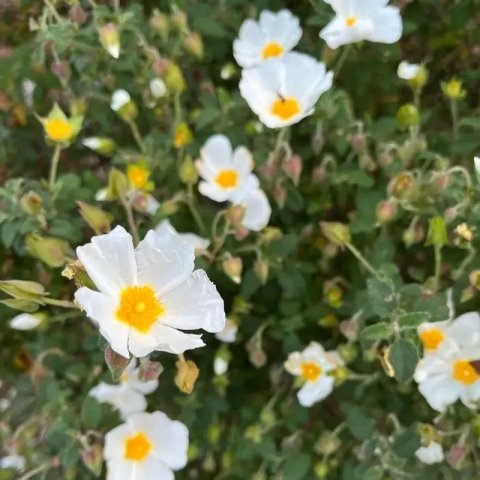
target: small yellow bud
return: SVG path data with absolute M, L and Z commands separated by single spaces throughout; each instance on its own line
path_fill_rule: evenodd
M 185 37 L 184 44 L 185 50 L 193 55 L 199 59 L 202 59 L 204 55 L 204 48 L 202 38 L 199 34 L 195 32 L 191 32 Z
M 127 166 L 127 177 L 133 187 L 139 190 L 149 190 L 148 186 L 150 186 L 148 181 L 150 176 L 150 171 L 145 165 L 141 164 L 132 164 Z
M 269 265 L 267 261 L 263 259 L 259 258 L 260 259 L 257 259 L 254 265 L 254 271 L 257 277 L 263 285 L 267 282 L 269 273 Z
M 331 242 L 337 245 L 342 247 L 349 243 L 351 239 L 348 225 L 343 224 L 338 222 L 321 222 L 320 225 L 323 235 Z
M 185 146 L 191 142 L 193 138 L 193 134 L 188 126 L 185 122 L 181 122 L 176 128 L 174 134 L 173 143 L 176 148 L 181 148 Z
M 181 167 L 180 165 L 179 176 L 181 181 L 186 184 L 193 184 L 197 183 L 198 179 L 198 173 L 194 163 L 191 157 L 187 155 L 182 163 Z
M 228 208 L 226 212 L 225 217 L 229 224 L 236 228 L 236 227 L 240 227 L 244 218 L 245 212 L 245 207 L 241 205 L 233 205 Z
M 466 92 L 461 81 L 455 78 L 453 78 L 447 82 L 442 82 L 441 87 L 442 91 L 446 97 L 452 100 L 458 100 L 463 98 L 466 96 Z
M 170 62 L 166 68 L 163 79 L 168 91 L 174 93 L 180 93 L 185 90 L 186 84 L 180 67 L 172 62 Z
M 231 278 L 231 280 L 237 284 L 241 284 L 241 277 L 242 273 L 243 265 L 242 259 L 240 257 L 236 257 L 228 256 L 222 263 L 223 270 L 225 274 Z
M 120 38 L 118 29 L 116 25 L 112 23 L 108 23 L 98 28 L 99 38 L 100 42 L 103 47 L 113 58 L 117 59 L 120 54 Z

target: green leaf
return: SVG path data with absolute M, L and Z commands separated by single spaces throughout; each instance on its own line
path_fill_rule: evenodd
M 357 407 L 351 404 L 344 403 L 341 405 L 341 409 L 346 417 L 346 421 L 347 425 L 351 432 L 358 440 L 362 440 L 366 439 L 371 436 L 374 430 L 374 420 L 364 415 L 362 411 Z
M 380 280 L 377 278 L 371 278 L 367 280 L 367 287 L 369 299 L 374 313 L 382 318 L 388 318 L 397 305 L 397 299 L 395 293 L 395 287 L 391 279 L 387 278 Z
M 422 323 L 429 321 L 432 315 L 428 312 L 409 312 L 399 316 L 399 320 L 400 326 L 406 329 L 415 328 Z
M 369 468 L 363 473 L 362 480 L 381 480 L 383 477 L 383 471 L 382 467 L 378 466 L 374 466 Z
M 412 456 L 417 449 L 421 446 L 421 442 L 420 437 L 418 434 L 416 425 L 413 425 L 408 428 L 400 432 L 395 438 L 392 447 L 394 452 L 400 457 L 404 458 L 408 458 Z
M 82 405 L 81 416 L 82 423 L 85 428 L 94 429 L 98 427 L 100 423 L 102 414 L 100 406 L 98 402 L 92 397 L 87 395 L 84 400 Z
M 287 480 L 300 480 L 304 478 L 308 471 L 310 467 L 310 456 L 306 454 L 299 454 L 289 459 L 285 463 L 283 479 Z
M 375 341 L 385 339 L 391 335 L 392 331 L 391 327 L 388 323 L 384 322 L 380 322 L 375 324 L 368 326 L 361 330 L 359 334 L 361 340 L 368 341 Z
M 417 349 L 412 342 L 404 339 L 397 339 L 390 348 L 389 358 L 394 370 L 394 376 L 396 380 L 403 383 L 409 380 L 413 375 L 416 366 L 418 362 L 418 354 Z

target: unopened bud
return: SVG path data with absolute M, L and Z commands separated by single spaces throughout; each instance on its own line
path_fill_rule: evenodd
M 478 270 L 474 270 L 469 273 L 469 281 L 470 283 L 475 289 L 480 290 L 480 270 L 476 269 Z
M 84 23 L 87 20 L 88 16 L 87 12 L 78 4 L 74 4 L 70 9 L 68 13 L 69 19 L 71 22 L 80 25 Z
M 318 165 L 320 166 L 315 167 L 312 172 L 312 183 L 315 184 L 322 183 L 325 179 L 327 175 L 327 171 L 323 165 Z
M 456 444 L 451 447 L 446 456 L 447 461 L 452 467 L 456 468 L 460 468 L 463 461 L 467 453 L 466 447 L 461 444 Z
M 317 478 L 322 479 L 326 478 L 327 477 L 329 473 L 329 469 L 327 464 L 323 462 L 318 462 L 314 467 L 314 473 Z
M 319 319 L 318 324 L 324 328 L 329 328 L 329 329 L 333 328 L 338 325 L 338 320 L 336 316 L 332 313 L 328 313 Z
M 387 201 L 382 201 L 378 203 L 376 209 L 376 213 L 377 219 L 379 223 L 387 223 L 393 220 L 397 213 L 397 206 L 395 201 L 389 200 L 385 200 Z
M 112 375 L 113 381 L 118 381 L 130 362 L 130 359 L 122 356 L 113 350 L 108 344 L 104 351 L 104 355 L 105 361 Z
M 182 163 L 180 167 L 179 176 L 181 181 L 186 184 L 195 184 L 198 180 L 198 173 L 193 161 L 191 157 L 187 155 Z
M 139 376 L 138 374 L 139 380 L 145 382 L 155 380 L 160 376 L 164 369 L 160 362 L 154 361 L 148 359 L 144 359 L 140 361 Z
M 184 79 L 183 74 L 179 66 L 171 62 L 170 62 L 165 70 L 164 76 L 164 80 L 168 91 L 174 93 L 180 93 L 185 90 L 186 84 Z
M 115 199 L 124 196 L 129 189 L 129 181 L 126 175 L 122 172 L 115 168 L 111 168 L 109 175 L 108 187 Z
M 268 279 L 269 269 L 269 265 L 267 261 L 263 259 L 259 258 L 260 259 L 257 259 L 254 265 L 254 271 L 257 277 L 263 285 L 266 283 Z
M 325 143 L 325 139 L 324 135 L 320 132 L 318 132 L 313 135 L 311 143 L 312 149 L 315 154 L 318 155 L 320 154 L 323 148 Z
M 282 238 L 282 232 L 279 228 L 273 227 L 266 227 L 266 228 L 262 230 L 261 234 L 263 241 L 267 244 L 279 239 Z
M 236 73 L 237 69 L 235 65 L 233 63 L 229 62 L 223 66 L 220 72 L 220 77 L 224 80 L 228 80 L 232 78 Z
M 62 270 L 62 275 L 70 280 L 73 280 L 78 289 L 85 286 L 93 289 L 95 286 L 90 278 L 81 262 L 77 260 L 72 263 L 67 264 L 63 271 Z
M 277 165 L 273 162 L 269 161 L 260 168 L 260 172 L 262 176 L 265 180 L 273 180 L 276 176 L 278 173 L 278 169 Z
M 458 100 L 463 98 L 466 96 L 466 92 L 461 81 L 453 77 L 450 81 L 446 82 L 441 82 L 441 87 L 442 91 L 446 97 L 452 100 Z
M 103 461 L 103 450 L 101 446 L 96 444 L 84 449 L 81 454 L 84 465 L 93 473 L 95 477 L 99 477 L 101 473 Z
M 340 439 L 336 435 L 329 431 L 325 431 L 327 432 L 322 433 L 318 441 L 315 443 L 314 448 L 315 452 L 320 455 L 330 455 L 336 452 L 341 447 L 341 443 Z
M 116 149 L 116 143 L 112 139 L 105 137 L 88 137 L 83 140 L 82 143 L 85 146 L 95 152 L 108 157 L 112 156 Z
M 186 14 L 182 11 L 180 10 L 176 10 L 171 16 L 171 20 L 172 24 L 179 32 L 183 32 L 186 30 L 187 26 L 187 18 Z
M 129 122 L 135 119 L 138 113 L 137 107 L 126 90 L 120 89 L 113 93 L 110 106 L 119 116 L 122 119 L 127 122 Z
M 275 186 L 273 192 L 273 196 L 278 205 L 280 209 L 283 209 L 285 205 L 287 194 L 287 193 L 286 189 L 282 183 L 278 182 Z
M 440 248 L 447 244 L 448 240 L 445 222 L 442 216 L 436 216 L 431 219 L 429 223 L 429 227 L 426 241 L 426 245 L 431 245 Z
M 68 83 L 69 80 L 71 75 L 71 71 L 69 63 L 65 61 L 56 61 L 58 62 L 53 62 L 51 65 L 51 69 L 53 73 L 57 76 L 60 81 L 64 84 Z
M 388 193 L 396 198 L 402 199 L 408 197 L 411 193 L 414 187 L 414 180 L 413 175 L 409 172 L 401 172 L 391 179 L 387 188 Z
M 112 23 L 108 23 L 98 28 L 99 38 L 100 42 L 103 47 L 113 58 L 117 59 L 120 54 L 120 38 L 118 29 L 116 25 Z
M 242 205 L 231 205 L 227 210 L 225 214 L 226 219 L 229 224 L 235 227 L 239 227 L 242 223 L 245 215 L 245 207 Z
M 151 27 L 159 33 L 163 41 L 166 41 L 168 38 L 170 28 L 168 16 L 164 14 L 157 9 L 155 9 L 150 19 L 150 23 Z
M 291 157 L 286 160 L 283 166 L 283 169 L 286 175 L 292 180 L 295 185 L 298 185 L 300 177 L 302 170 L 302 160 L 300 156 L 296 155 L 292 155 Z
M 181 148 L 185 146 L 191 142 L 193 138 L 193 134 L 188 125 L 184 121 L 176 127 L 174 134 L 173 141 L 175 148 Z
M 193 55 L 199 59 L 202 59 L 204 55 L 204 48 L 202 38 L 198 33 L 194 32 L 190 32 L 185 38 L 184 43 L 185 50 Z
M 151 95 L 156 99 L 157 99 L 161 98 L 165 96 L 167 92 L 167 88 L 165 82 L 160 78 L 156 77 L 152 79 L 151 79 L 149 83 L 149 87 Z
M 20 205 L 23 211 L 28 214 L 33 215 L 37 215 L 41 213 L 42 209 L 42 200 L 40 196 L 33 191 L 31 191 L 21 197 L 20 201 Z
M 237 284 L 241 284 L 241 278 L 243 266 L 242 258 L 238 257 L 234 257 L 230 256 L 223 261 L 222 265 L 224 273 L 229 276 L 232 281 Z
M 351 136 L 350 142 L 352 149 L 356 152 L 361 152 L 365 150 L 366 145 L 367 141 L 366 140 L 366 135 L 362 133 L 358 133 Z
M 37 234 L 31 234 L 26 237 L 25 242 L 27 250 L 32 256 L 36 257 L 52 268 L 63 266 L 66 262 L 66 257 L 71 251 L 69 244 L 64 240 L 52 237 L 43 237 Z
M 358 348 L 352 343 L 348 343 L 344 344 L 340 344 L 337 348 L 337 350 L 342 359 L 348 364 L 354 361 L 358 355 Z
M 348 225 L 343 224 L 338 222 L 321 222 L 320 224 L 321 230 L 324 236 L 331 242 L 339 246 L 344 247 L 348 243 L 350 243 L 351 239 L 350 233 Z
M 420 122 L 420 115 L 416 106 L 412 104 L 406 104 L 401 106 L 397 112 L 396 119 L 397 127 L 402 130 L 418 126 Z
M 177 386 L 183 393 L 190 394 L 192 393 L 200 372 L 196 364 L 191 360 L 185 360 L 181 359 L 176 362 L 177 372 L 175 379 L 175 383 Z
M 87 224 L 91 227 L 94 232 L 98 235 L 106 233 L 110 231 L 110 227 L 113 216 L 109 213 L 104 211 L 98 207 L 89 204 L 81 201 L 77 201 L 77 206 L 78 204 L 80 214 Z

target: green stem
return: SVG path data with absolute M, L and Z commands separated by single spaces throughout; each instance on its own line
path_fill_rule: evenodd
M 476 255 L 476 250 L 470 246 L 467 256 L 465 258 L 458 269 L 453 272 L 452 275 L 453 280 L 458 280 L 463 274 L 470 263 L 472 262 Z
M 145 152 L 145 148 L 142 137 L 134 120 L 132 120 L 128 122 L 133 136 L 141 152 Z
M 54 151 L 53 155 L 51 159 L 50 169 L 49 182 L 49 191 L 53 191 L 56 181 L 58 166 L 59 161 L 60 159 L 60 155 L 62 148 L 59 143 L 57 144 Z
M 44 0 L 45 5 L 46 5 L 52 14 L 55 19 L 60 23 L 64 22 L 62 18 L 50 0 Z
M 137 245 L 140 239 L 137 226 L 135 220 L 132 207 L 132 201 L 127 199 L 121 194 L 120 199 L 126 213 L 129 226 L 135 245 Z
M 451 110 L 452 122 L 453 138 L 455 142 L 458 140 L 458 132 L 459 134 L 458 125 L 458 107 L 457 102 L 455 99 L 451 99 L 450 104 Z
M 342 52 L 335 66 L 334 71 L 334 78 L 335 78 L 339 75 L 340 71 L 343 66 L 348 55 L 351 49 L 351 45 L 348 45 L 344 47 Z
M 42 301 L 47 304 L 49 305 L 56 306 L 64 308 L 72 308 L 78 310 L 79 307 L 73 302 L 63 300 L 59 300 L 51 298 L 43 298 Z
M 195 200 L 193 189 L 193 186 L 190 182 L 187 186 L 188 190 L 187 200 L 187 204 L 189 208 L 191 213 L 194 218 L 201 233 L 203 236 L 205 233 L 205 226 L 201 217 L 195 205 L 194 199 Z
M 438 291 L 439 287 L 441 270 L 441 262 L 442 258 L 441 251 L 441 246 L 434 245 L 435 263 L 434 284 L 435 291 Z
M 371 274 L 377 277 L 379 276 L 378 272 L 377 271 L 360 252 L 354 245 L 350 243 L 346 243 L 346 246 L 351 252 L 360 262 Z

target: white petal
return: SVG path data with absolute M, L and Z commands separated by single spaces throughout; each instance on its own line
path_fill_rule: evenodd
M 178 235 L 167 231 L 160 233 L 150 230 L 142 241 L 140 242 L 135 251 L 135 255 L 137 266 L 139 284 L 146 285 L 152 285 L 159 296 L 175 288 L 186 280 L 192 272 L 194 267 L 194 253 L 193 248 L 180 239 Z
M 232 148 L 229 139 L 224 135 L 219 134 L 210 137 L 201 149 L 201 158 L 212 170 L 216 172 L 224 168 L 227 168 L 231 166 L 232 156 Z
M 165 82 L 160 78 L 153 78 L 149 83 L 150 92 L 152 93 L 153 97 L 158 98 L 160 98 L 164 96 L 167 92 L 167 88 Z
M 228 370 L 229 363 L 224 359 L 224 358 L 216 356 L 214 360 L 214 372 L 216 376 L 224 375 Z
M 441 445 L 436 442 L 431 441 L 427 447 L 421 447 L 416 450 L 415 454 L 422 463 L 430 465 L 436 463 L 442 462 L 444 459 L 444 453 Z
M 130 356 L 128 350 L 129 326 L 115 319 L 115 311 L 118 306 L 116 301 L 111 297 L 84 287 L 75 292 L 75 301 L 79 303 L 82 308 L 86 312 L 87 316 L 96 322 L 100 328 L 100 332 L 108 342 L 114 351 L 126 358 Z
M 162 351 L 177 354 L 183 353 L 187 350 L 203 347 L 205 344 L 201 339 L 201 335 L 188 334 L 162 324 L 158 321 L 147 335 L 132 329 L 131 330 L 129 340 L 129 349 L 132 354 L 137 357 L 143 357 L 148 355 L 154 351 Z
M 480 158 L 479 156 L 475 156 L 477 157 L 474 157 L 474 164 L 476 172 L 480 175 Z
M 271 208 L 268 199 L 263 191 L 259 189 L 257 189 L 247 194 L 240 204 L 245 207 L 245 213 L 241 224 L 246 228 L 253 231 L 259 231 L 267 226 L 271 215 Z
M 220 188 L 216 183 L 212 182 L 207 182 L 201 181 L 199 184 L 199 192 L 203 195 L 209 198 L 214 201 L 219 202 L 224 202 L 228 200 L 230 196 L 230 190 Z
M 417 74 L 420 68 L 420 65 L 416 64 L 412 64 L 408 62 L 404 61 L 402 61 L 399 65 L 397 70 L 397 74 L 399 78 L 406 80 L 410 80 L 414 78 Z
M 429 377 L 419 384 L 419 391 L 425 398 L 431 407 L 439 412 L 443 412 L 450 405 L 456 402 L 459 398 L 461 389 L 459 383 L 454 381 L 450 376 L 448 372 L 446 375 L 437 375 Z
M 136 480 L 134 468 L 134 462 L 128 461 L 122 456 L 114 460 L 107 461 L 107 471 L 106 480 Z M 124 448 L 122 445 L 122 449 Z
M 26 462 L 25 457 L 18 455 L 8 455 L 0 458 L 0 469 L 13 469 L 19 471 L 19 472 L 25 470 Z
M 460 394 L 460 398 L 463 404 L 469 408 L 476 409 L 476 404 L 480 399 L 480 381 L 478 380 L 470 385 L 464 385 L 462 390 Z
M 354 26 L 347 26 L 345 17 L 341 16 L 336 16 L 329 24 L 320 31 L 320 36 L 327 44 L 331 49 L 335 49 L 340 46 L 358 42 L 368 38 L 375 32 L 375 25 L 371 19 L 358 19 Z
M 111 106 L 112 110 L 117 111 L 121 108 L 131 100 L 131 98 L 129 94 L 126 90 L 122 89 L 119 89 L 114 92 L 112 96 L 111 102 Z
M 284 362 L 284 366 L 287 371 L 291 374 L 296 376 L 300 375 L 302 369 L 302 365 L 304 362 L 303 355 L 299 352 L 293 352 L 289 354 L 288 359 Z
M 469 312 L 460 316 L 451 323 L 448 328 L 448 334 L 459 346 L 470 346 L 480 342 L 480 315 L 476 312 Z
M 37 316 L 28 313 L 24 313 L 16 316 L 10 320 L 9 324 L 12 329 L 21 330 L 30 330 L 35 328 L 42 323 L 41 319 Z
M 136 433 L 134 426 L 130 423 L 123 423 L 108 432 L 105 436 L 105 445 L 103 453 L 105 460 L 116 462 L 122 460 L 125 446 L 125 440 Z M 136 418 L 134 417 L 139 414 L 134 414 L 129 418 Z M 132 462 L 125 462 L 130 464 Z
M 367 39 L 371 41 L 390 44 L 397 42 L 402 36 L 402 20 L 398 7 L 387 6 L 377 12 L 372 19 L 375 26 L 374 31 L 368 35 Z
M 238 329 L 238 325 L 233 320 L 227 319 L 224 329 L 216 333 L 215 337 L 219 340 L 226 343 L 231 343 L 235 342 Z
M 158 458 L 156 458 L 154 454 L 152 454 L 144 460 L 140 462 L 135 462 L 134 469 L 135 475 L 133 480 L 144 480 L 148 479 L 157 480 L 174 480 L 174 473 L 163 461 Z
M 225 325 L 225 318 L 224 303 L 215 286 L 208 278 L 207 274 L 202 270 L 196 270 L 186 281 L 173 290 L 161 297 L 161 301 L 164 305 L 166 310 L 166 315 L 160 319 L 162 323 L 174 328 L 186 330 L 190 330 L 203 329 L 212 333 L 221 331 Z
M 136 283 L 136 267 L 132 237 L 123 227 L 118 226 L 113 230 L 107 234 L 92 237 L 91 243 L 85 245 L 77 248 L 77 255 L 88 274 L 96 286 L 101 292 L 115 297 L 121 289 L 125 287 Z
M 322 400 L 328 396 L 333 390 L 334 378 L 326 375 L 321 375 L 318 381 L 314 382 L 306 382 L 304 386 L 300 389 L 297 395 L 299 402 L 302 406 L 309 407 L 315 403 Z

